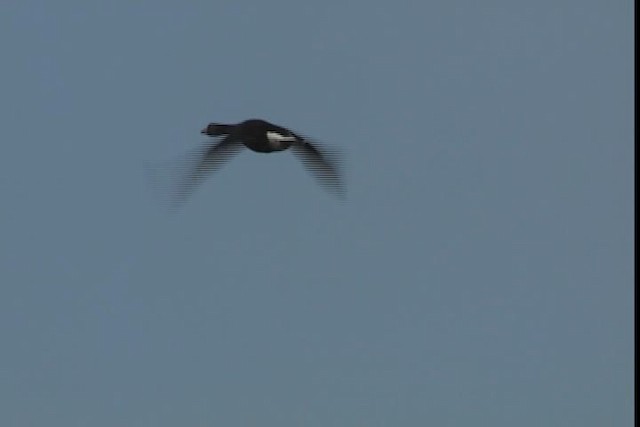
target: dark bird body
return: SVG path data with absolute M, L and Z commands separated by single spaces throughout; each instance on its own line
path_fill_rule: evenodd
M 237 124 L 228 124 L 210 123 L 200 132 L 211 137 L 218 138 L 214 143 L 199 151 L 190 160 L 187 171 L 181 171 L 184 179 L 180 182 L 172 198 L 173 204 L 181 204 L 209 174 L 216 171 L 227 161 L 245 147 L 255 152 L 262 153 L 278 152 L 291 149 L 324 188 L 340 198 L 344 198 L 344 187 L 335 154 L 326 150 L 321 151 L 318 143 L 293 132 L 286 128 L 258 119 L 250 119 Z
M 211 123 L 200 132 L 207 135 L 215 137 L 220 136 L 226 136 L 225 140 L 229 139 L 243 144 L 248 148 L 254 151 L 262 153 L 267 153 L 289 149 L 295 142 L 304 143 L 304 138 L 300 137 L 289 130 L 262 120 L 254 119 L 250 119 L 236 125 L 232 125 Z

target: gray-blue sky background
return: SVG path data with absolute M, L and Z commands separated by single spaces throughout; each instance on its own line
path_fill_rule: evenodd
M 4 1 L 0 4 L 1 96 L 0 192 L 0 426 L 424 426 L 610 426 L 631 425 L 633 412 L 633 251 L 633 4 L 629 1 L 270 1 Z M 170 160 L 203 142 L 199 131 L 208 121 L 235 122 L 251 117 L 266 118 L 347 151 L 349 202 L 341 204 L 323 192 L 290 153 L 266 156 L 246 151 L 209 180 L 179 214 L 169 214 L 156 202 L 145 178 L 144 163 Z

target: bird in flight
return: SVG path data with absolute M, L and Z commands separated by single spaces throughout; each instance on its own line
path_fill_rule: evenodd
M 307 138 L 295 133 L 288 129 L 260 119 L 251 119 L 235 124 L 228 124 L 210 123 L 200 132 L 212 138 L 211 142 L 190 156 L 186 165 L 182 165 L 180 169 L 181 178 L 171 195 L 171 204 L 175 206 L 183 204 L 208 175 L 220 169 L 221 166 L 246 147 L 254 152 L 263 153 L 279 152 L 289 149 L 300 159 L 306 168 L 326 190 L 341 199 L 345 198 L 345 188 L 340 172 L 340 163 L 335 152 L 320 148 L 320 144 Z

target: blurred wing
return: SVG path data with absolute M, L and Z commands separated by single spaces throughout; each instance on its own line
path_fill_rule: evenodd
M 314 141 L 313 144 L 306 138 L 300 138 L 292 147 L 295 155 L 300 159 L 307 170 L 314 176 L 321 186 L 339 198 L 344 199 L 346 195 L 346 191 L 341 172 L 341 164 L 337 150 L 320 149 L 319 144 Z
M 159 189 L 171 208 L 177 208 L 184 204 L 202 182 L 211 174 L 218 170 L 243 148 L 242 144 L 228 136 L 221 141 L 212 145 L 194 150 L 183 157 L 154 168 L 151 171 L 154 184 Z

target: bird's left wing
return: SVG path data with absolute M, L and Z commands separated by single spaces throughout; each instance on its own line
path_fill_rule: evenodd
M 242 150 L 243 145 L 230 135 L 220 141 L 197 149 L 180 158 L 162 166 L 154 168 L 155 184 L 159 186 L 164 196 L 169 197 L 167 201 L 172 208 L 177 208 L 184 204 L 202 182 L 211 174 L 218 170 L 235 155 Z M 170 178 L 170 183 L 165 179 L 161 182 L 157 177 Z

